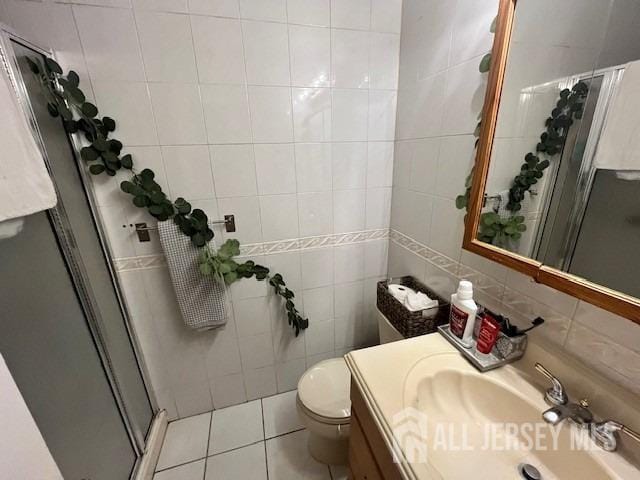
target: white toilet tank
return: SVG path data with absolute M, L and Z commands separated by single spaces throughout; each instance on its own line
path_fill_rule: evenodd
M 397 341 L 405 339 L 395 328 L 389 321 L 385 315 L 383 314 L 376 308 L 379 336 L 380 344 L 390 343 Z

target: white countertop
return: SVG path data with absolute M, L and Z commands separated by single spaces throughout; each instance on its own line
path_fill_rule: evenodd
M 415 387 L 415 378 L 411 381 L 412 371 L 416 366 L 434 364 L 450 366 L 463 374 L 480 375 L 514 394 L 525 398 L 531 407 L 535 409 L 535 421 L 542 421 L 536 414 L 549 408 L 544 401 L 543 392 L 528 375 L 519 369 L 509 365 L 481 374 L 470 365 L 451 344 L 438 333 L 423 336 L 350 352 L 345 357 L 348 366 L 390 451 L 399 459 L 399 469 L 404 478 L 414 480 L 453 478 L 450 473 L 444 474 L 447 469 L 452 466 L 458 469 L 461 457 L 465 459 L 465 469 L 478 474 L 477 469 L 491 452 L 462 454 L 448 453 L 439 457 L 437 462 L 409 462 L 402 447 L 398 445 L 393 434 L 394 416 L 411 404 L 410 396 Z M 612 463 L 611 478 L 640 478 L 636 469 L 614 453 L 596 451 L 591 457 L 600 464 L 606 463 L 609 471 Z M 491 465 L 491 478 L 519 478 L 514 464 L 497 460 L 497 465 Z M 457 394 L 453 392 L 442 392 L 442 396 Z M 428 357 L 441 357 L 430 362 Z

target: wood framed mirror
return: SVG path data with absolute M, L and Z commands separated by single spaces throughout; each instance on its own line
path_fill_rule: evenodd
M 588 302 L 640 324 L 640 281 L 635 274 L 640 268 L 640 138 L 640 94 L 640 40 L 638 16 L 620 10 L 623 2 L 599 2 L 535 0 L 500 0 L 489 74 L 472 182 L 463 202 L 467 209 L 463 248 L 530 276 L 536 281 Z M 620 20 L 629 17 L 627 30 L 620 28 Z

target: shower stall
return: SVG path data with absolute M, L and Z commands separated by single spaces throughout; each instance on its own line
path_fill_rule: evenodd
M 42 60 L 49 52 L 0 27 L 0 67 L 6 70 L 56 186 L 58 201 L 56 208 L 24 217 L 21 231 L 15 235 L 0 237 L 0 303 L 2 307 L 0 338 L 0 351 L 64 479 L 112 480 L 137 477 L 149 434 L 158 409 L 145 381 L 145 369 L 137 349 L 103 233 L 95 215 L 95 208 L 77 161 L 77 149 L 63 128 L 59 119 L 52 118 L 47 111 L 47 101 L 35 76 L 29 70 L 26 58 Z
M 625 65 L 619 65 L 598 70 L 569 78 L 564 86 L 569 87 L 581 80 L 590 87 L 582 119 L 576 122 L 570 129 L 565 146 L 558 162 L 554 162 L 541 204 L 545 206 L 538 225 L 531 256 L 545 264 L 634 296 L 640 296 L 640 290 L 636 281 L 634 267 L 640 260 L 640 255 L 637 246 L 640 242 L 640 210 L 637 200 L 640 196 L 640 174 L 597 168 L 596 161 L 598 145 L 612 100 L 624 75 Z M 602 245 L 617 244 L 617 249 L 602 249 Z

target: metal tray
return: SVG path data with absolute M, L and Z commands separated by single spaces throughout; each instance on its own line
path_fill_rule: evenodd
M 501 358 L 494 353 L 495 349 L 488 355 L 479 354 L 476 349 L 476 341 L 472 339 L 472 345 L 468 348 L 463 345 L 458 337 L 451 333 L 448 325 L 443 325 L 438 327 L 439 333 L 449 341 L 463 356 L 467 360 L 479 371 L 484 372 L 500 367 L 519 359 L 523 356 L 524 350 L 520 351 L 508 358 Z

